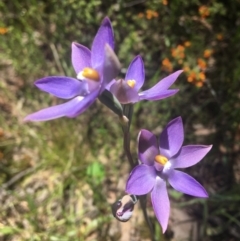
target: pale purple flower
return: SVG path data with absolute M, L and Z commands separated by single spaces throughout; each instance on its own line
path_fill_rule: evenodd
M 161 80 L 155 85 L 151 88 L 142 92 L 138 93 L 144 83 L 145 76 L 144 65 L 142 58 L 140 56 L 136 56 L 131 62 L 126 74 L 125 79 L 113 80 L 106 88 L 112 92 L 122 104 L 135 103 L 141 100 L 158 100 L 166 98 L 171 96 L 177 93 L 179 89 L 169 89 L 170 86 L 175 82 L 177 78 L 182 72 L 182 70 L 177 71 Z
M 132 170 L 126 185 L 126 192 L 130 194 L 139 195 L 144 195 L 151 192 L 151 199 L 154 211 L 157 218 L 162 227 L 163 232 L 165 232 L 167 228 L 170 210 L 170 204 L 166 184 L 167 180 L 174 189 L 183 193 L 198 197 L 206 198 L 208 195 L 206 191 L 200 183 L 186 173 L 174 169 L 177 168 L 184 168 L 192 166 L 199 162 L 210 150 L 212 146 L 198 145 L 192 145 L 182 146 L 184 138 L 183 126 L 181 116 L 168 123 L 168 124 L 160 135 L 160 139 L 157 140 L 156 136 L 147 130 L 141 130 L 138 137 L 138 157 L 142 164 L 139 165 Z
M 113 31 L 110 20 L 106 17 L 103 21 L 94 39 L 92 46 L 91 51 L 86 47 L 77 43 L 72 43 L 72 64 L 78 78 L 74 78 L 63 76 L 49 76 L 36 81 L 35 84 L 38 88 L 55 96 L 64 99 L 70 99 L 69 101 L 62 104 L 43 109 L 39 111 L 29 115 L 25 119 L 25 121 L 45 121 L 65 116 L 70 118 L 75 117 L 84 112 L 95 100 L 102 92 L 107 84 L 117 75 L 120 68 L 120 65 L 118 60 L 112 49 L 114 48 L 114 40 Z

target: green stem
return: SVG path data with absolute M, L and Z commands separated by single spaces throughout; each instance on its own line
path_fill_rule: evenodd
M 125 115 L 128 119 L 128 123 L 127 125 L 122 127 L 123 131 L 123 142 L 124 150 L 128 160 L 131 167 L 132 168 L 134 168 L 136 165 L 132 157 L 130 149 L 130 131 L 129 133 L 132 118 L 133 110 L 133 106 L 132 104 L 128 104 L 123 106 L 123 115 Z
M 130 136 L 129 132 L 125 132 L 123 133 L 124 137 L 123 144 L 125 153 L 127 157 L 129 163 L 132 169 L 133 168 L 135 167 L 134 161 L 131 154 L 130 149 Z
M 148 216 L 146 208 L 146 201 L 147 195 L 142 195 L 144 196 L 138 196 L 139 202 L 140 200 L 140 204 L 143 214 L 144 218 L 147 223 L 149 230 L 150 230 L 151 238 L 152 241 L 155 241 L 155 237 L 153 227 L 151 222 Z

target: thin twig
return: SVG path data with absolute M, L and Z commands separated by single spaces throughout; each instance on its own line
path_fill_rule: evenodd
M 54 59 L 58 69 L 63 76 L 65 73 L 65 72 L 61 64 L 58 52 L 56 46 L 52 43 L 50 43 L 50 47 L 52 51 Z
M 19 180 L 31 173 L 36 170 L 37 167 L 39 167 L 39 165 L 36 165 L 36 166 L 28 168 L 20 172 L 13 177 L 7 182 L 1 185 L 3 186 L 0 187 L 0 191 L 2 189 L 4 189 L 8 188 Z
M 129 3 L 124 3 L 124 7 L 127 7 L 125 8 L 129 7 L 133 7 L 135 5 L 140 4 L 145 2 L 147 0 L 134 0 L 136 1 L 132 1 Z

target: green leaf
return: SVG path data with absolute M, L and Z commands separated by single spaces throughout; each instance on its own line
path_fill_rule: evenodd
M 86 173 L 87 171 L 87 174 L 90 178 L 94 180 L 94 182 L 98 184 L 101 183 L 105 176 L 105 171 L 103 165 L 99 162 L 96 161 L 92 163 L 88 166 Z

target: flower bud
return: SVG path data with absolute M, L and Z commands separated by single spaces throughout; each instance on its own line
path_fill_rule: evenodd
M 136 196 L 134 195 L 124 195 L 123 198 L 115 202 L 112 206 L 112 212 L 114 217 L 118 220 L 122 222 L 127 222 L 131 217 L 134 209 L 134 205 L 136 204 L 138 200 Z
M 115 113 L 120 116 L 123 116 L 123 111 L 122 106 L 114 95 L 109 91 L 105 89 L 99 97 L 98 97 L 101 102 L 109 108 Z

